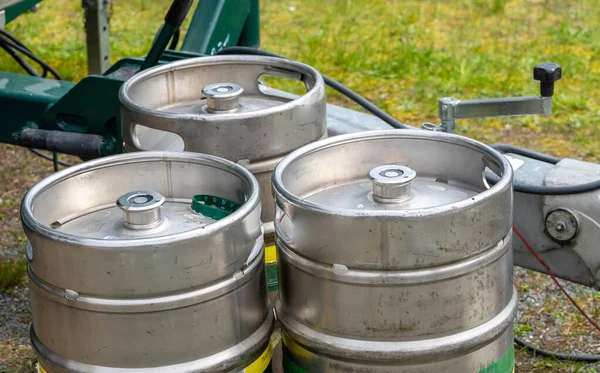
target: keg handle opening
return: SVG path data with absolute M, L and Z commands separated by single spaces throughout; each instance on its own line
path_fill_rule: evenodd
M 411 195 L 410 185 L 416 176 L 416 172 L 409 167 L 397 165 L 389 164 L 376 167 L 371 170 L 367 176 L 372 182 L 373 186 L 373 200 L 382 203 L 399 203 L 408 200 Z
M 482 159 L 483 166 L 482 175 L 482 181 L 485 188 L 489 189 L 498 182 L 504 173 L 500 165 L 485 155 Z M 515 165 L 509 157 L 509 162 L 515 170 L 521 165 Z
M 294 99 L 297 98 L 298 94 L 293 92 L 284 91 L 269 87 L 270 80 L 274 83 L 280 82 L 283 83 L 287 80 L 290 80 L 302 83 L 304 92 L 299 93 L 302 94 L 308 93 L 315 85 L 315 81 L 308 75 L 296 71 L 272 67 L 266 67 L 265 72 L 259 75 L 257 79 L 257 86 L 259 91 L 266 96 L 275 97 L 286 97 L 290 99 Z M 299 86 L 296 90 L 300 91 Z

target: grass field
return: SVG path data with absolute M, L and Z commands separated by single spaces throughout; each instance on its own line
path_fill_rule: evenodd
M 451 96 L 463 99 L 517 95 L 538 95 L 539 84 L 532 80 L 532 68 L 538 62 L 549 61 L 559 63 L 563 68 L 563 79 L 557 83 L 553 115 L 548 117 L 518 117 L 499 119 L 458 121 L 457 132 L 488 143 L 504 142 L 524 146 L 558 156 L 600 161 L 600 10 L 598 0 L 395 0 L 261 0 L 262 48 L 309 64 L 360 93 L 403 122 L 418 126 L 424 121 L 437 122 L 437 102 L 440 97 Z M 41 3 L 39 11 L 21 17 L 7 27 L 66 79 L 76 81 L 86 76 L 85 41 L 80 0 L 48 0 Z M 30 184 L 51 172 L 51 166 L 33 158 L 21 148 L 3 146 L 0 206 L 1 247 L 24 247 L 18 219 L 18 200 Z M 165 0 L 114 1 L 111 23 L 112 60 L 145 54 L 170 2 Z M 588 336 L 598 345 L 598 337 L 557 295 L 531 314 L 526 314 L 517 326 L 518 334 L 526 331 L 532 319 L 549 317 L 550 326 L 571 336 Z M 599 367 L 531 357 L 526 351 L 517 350 L 518 372 L 596 372 Z M 542 292 L 555 291 L 544 276 L 527 274 L 517 286 L 522 291 L 535 285 Z M 598 353 L 589 341 L 568 343 L 559 338 L 544 346 L 561 350 L 566 346 L 590 353 Z M 0 71 L 21 72 L 18 66 L 0 49 Z M 599 297 L 587 294 L 577 298 L 591 309 L 598 308 Z M 328 91 L 331 102 L 355 107 L 334 92 Z M 8 357 L 7 346 L 0 347 L 0 359 Z

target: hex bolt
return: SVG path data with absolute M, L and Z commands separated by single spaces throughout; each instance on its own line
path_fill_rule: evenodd
M 545 226 L 546 224 L 546 233 L 553 239 L 559 242 L 567 242 L 573 239 L 577 236 L 579 229 L 579 223 L 575 213 L 567 209 L 559 208 L 551 211 L 546 217 Z

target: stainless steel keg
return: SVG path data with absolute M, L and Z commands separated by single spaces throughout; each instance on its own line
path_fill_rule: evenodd
M 263 257 L 264 244 L 260 216 L 259 186 L 252 174 L 241 166 L 217 157 L 192 153 L 141 152 L 103 158 L 68 168 L 52 175 L 35 185 L 24 197 L 21 208 L 23 226 L 28 239 L 27 252 L 33 321 L 31 335 L 33 347 L 46 372 L 239 372 L 250 366 L 257 372 L 266 369 L 270 335 L 273 327 L 273 315 L 267 301 Z
M 280 294 L 276 309 L 284 331 L 286 372 L 422 373 L 427 372 L 466 373 L 511 373 L 514 367 L 513 334 L 512 325 L 517 298 L 513 284 L 512 241 L 512 168 L 499 153 L 480 143 L 460 136 L 422 131 L 386 130 L 339 136 L 311 144 L 290 154 L 274 169 L 273 188 L 277 207 L 275 226 L 279 263 Z M 483 178 L 487 168 L 501 177 L 491 188 Z
M 274 209 L 271 191 L 271 177 L 273 169 L 283 156 L 300 147 L 326 136 L 325 110 L 326 106 L 324 82 L 320 74 L 310 66 L 282 59 L 268 57 L 231 55 L 189 59 L 150 69 L 134 76 L 125 83 L 120 92 L 122 133 L 125 151 L 154 150 L 182 150 L 210 154 L 243 164 L 257 177 L 262 191 L 263 214 L 262 218 L 267 232 L 271 231 Z M 276 76 L 301 81 L 306 89 L 306 94 L 299 96 L 286 95 L 266 87 L 260 80 L 263 76 Z

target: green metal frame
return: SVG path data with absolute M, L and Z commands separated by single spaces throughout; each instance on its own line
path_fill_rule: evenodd
M 20 15 L 28 11 L 42 0 L 24 0 L 10 7 L 5 10 L 5 21 L 7 24 L 16 18 Z
M 228 46 L 243 46 L 256 47 L 260 46 L 259 13 L 259 0 L 201 0 L 197 7 L 182 46 L 181 50 L 207 55 L 212 55 Z
M 146 58 L 126 58 L 119 61 L 101 75 L 90 75 L 76 84 L 31 76 L 0 72 L 0 105 L 3 109 L 3 122 L 0 132 L 0 142 L 20 145 L 20 132 L 26 128 L 34 128 L 100 135 L 105 137 L 105 145 L 102 151 L 102 156 L 122 152 L 122 143 L 120 129 L 118 92 L 123 82 L 140 70 Z M 159 64 L 211 54 L 225 47 L 238 45 L 251 46 L 259 46 L 259 0 L 202 0 L 197 7 L 181 51 L 167 50 L 154 57 Z M 38 2 L 29 0 L 14 6 L 21 10 L 12 9 L 11 20 Z

